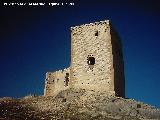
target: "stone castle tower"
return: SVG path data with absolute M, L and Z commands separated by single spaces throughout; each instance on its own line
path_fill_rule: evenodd
M 123 58 L 121 44 L 120 39 L 117 33 L 113 28 L 109 20 L 104 20 L 106 21 L 102 21 L 88 24 L 84 24 L 79 26 L 71 27 L 71 64 L 69 68 L 62 70 L 54 72 L 48 72 L 46 75 L 45 88 L 44 95 L 47 96 L 51 96 L 56 94 L 62 90 L 64 90 L 68 88 L 80 88 L 97 92 L 105 92 L 112 95 L 118 96 L 125 97 L 125 88 L 124 71 Z

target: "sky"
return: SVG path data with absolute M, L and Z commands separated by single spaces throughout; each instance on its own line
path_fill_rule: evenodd
M 110 20 L 112 24 L 119 34 L 120 35 L 123 49 L 125 73 L 126 91 L 126 97 L 149 104 L 153 105 L 160 108 L 160 62 L 160 22 L 160 9 L 158 0 L 148 0 L 130 1 L 102 0 L 90 0 L 86 1 L 80 0 L 78 1 L 67 1 L 75 4 L 71 6 L 68 5 L 62 6 L 5 6 L 1 2 L 0 15 L 0 97 L 4 97 L 8 96 L 16 98 L 23 97 L 30 94 L 43 95 L 45 77 L 45 73 L 49 71 L 54 71 L 66 68 L 70 66 L 70 27 L 93 22 L 106 20 Z

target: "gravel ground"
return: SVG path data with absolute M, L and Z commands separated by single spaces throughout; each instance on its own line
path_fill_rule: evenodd
M 81 90 L 73 89 L 69 89 L 59 93 L 57 96 L 48 97 L 38 96 L 27 96 L 23 98 L 17 99 L 9 98 L 11 97 L 0 98 L 0 120 L 145 120 L 149 119 L 160 120 L 160 109 L 158 109 L 152 106 L 145 104 L 141 102 L 138 102 L 132 99 L 126 99 L 118 97 L 110 96 L 109 96 L 105 93 L 96 93 L 93 91 L 87 91 L 80 89 Z M 67 98 L 63 97 L 67 94 Z

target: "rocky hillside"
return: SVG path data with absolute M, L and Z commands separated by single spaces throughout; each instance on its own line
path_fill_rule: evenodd
M 64 120 L 118 120 L 140 120 L 153 119 L 160 120 L 160 109 L 156 109 L 155 107 L 130 99 L 125 99 L 117 97 L 111 96 L 106 95 L 106 93 L 96 93 L 93 91 L 77 90 L 73 89 L 69 89 L 64 91 L 53 97 L 33 96 L 27 96 L 21 99 L 3 98 L 0 99 L 0 120 Z

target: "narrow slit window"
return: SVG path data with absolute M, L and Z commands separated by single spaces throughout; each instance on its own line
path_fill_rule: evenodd
M 69 73 L 66 73 L 65 80 L 65 86 L 68 86 L 69 78 Z
M 96 31 L 95 34 L 95 36 L 98 36 L 98 31 Z

